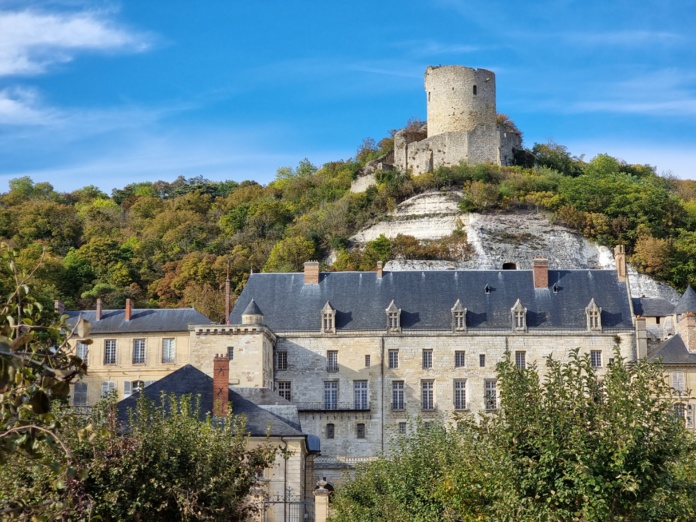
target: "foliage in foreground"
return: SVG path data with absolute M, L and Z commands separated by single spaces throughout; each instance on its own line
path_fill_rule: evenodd
M 264 468 L 274 459 L 275 449 L 267 445 L 248 450 L 245 417 L 230 414 L 224 423 L 214 422 L 209 416 L 201 421 L 196 399 L 189 396 L 181 397 L 163 396 L 160 406 L 141 398 L 130 417 L 128 432 L 122 433 L 116 421 L 115 404 L 104 404 L 87 420 L 66 413 L 63 434 L 81 468 L 66 482 L 56 485 L 53 470 L 55 462 L 61 459 L 61 454 L 46 448 L 38 458 L 31 459 L 18 455 L 3 466 L 0 476 L 0 505 L 5 509 L 5 518 L 30 519 L 33 515 L 40 518 L 159 521 L 182 520 L 242 520 L 254 509 L 245 498 L 254 483 L 257 468 Z
M 673 391 L 665 382 L 660 365 L 642 361 L 630 366 L 615 352 L 615 361 L 601 380 L 586 357 L 579 357 L 577 351 L 564 363 L 549 358 L 545 369 L 517 369 L 509 359 L 498 366 L 501 405 L 497 413 L 477 419 L 461 417 L 455 428 L 443 426 L 426 430 L 420 425 L 409 435 L 395 441 L 394 455 L 362 467 L 351 481 L 337 491 L 333 522 L 372 520 L 385 521 L 495 520 L 500 521 L 625 521 L 692 520 L 696 511 L 696 445 L 680 419 L 675 418 Z

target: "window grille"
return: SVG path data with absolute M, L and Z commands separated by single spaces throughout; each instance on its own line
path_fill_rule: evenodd
M 104 365 L 111 365 L 116 364 L 116 339 L 108 339 L 104 341 Z
M 145 339 L 134 339 L 133 344 L 133 364 L 145 364 Z
M 392 410 L 404 410 L 404 381 L 392 381 Z
M 175 363 L 176 359 L 176 343 L 174 338 L 164 338 L 162 341 L 162 363 L 166 363 L 168 364 Z
M 434 381 L 421 381 L 421 398 L 422 402 L 421 406 L 423 410 L 433 410 L 435 405 L 434 404 Z

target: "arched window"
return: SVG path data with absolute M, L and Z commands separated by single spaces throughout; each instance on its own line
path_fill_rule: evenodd
M 505 262 L 507 263 L 503 263 L 502 268 L 504 270 L 516 270 L 516 264 L 512 262 Z

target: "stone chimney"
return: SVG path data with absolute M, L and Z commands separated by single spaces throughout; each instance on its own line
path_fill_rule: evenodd
M 64 313 L 65 309 L 64 303 L 59 300 L 54 300 L 54 310 L 58 315 L 62 315 Z
M 379 279 L 381 279 L 383 275 L 383 263 L 382 261 L 378 261 L 377 264 L 376 272 L 378 280 Z
M 533 261 L 533 272 L 534 288 L 548 288 L 548 260 L 544 258 L 535 258 Z
M 130 298 L 126 299 L 125 310 L 125 320 L 127 321 L 131 320 L 132 314 L 132 301 Z
M 696 353 L 696 313 L 689 311 L 682 315 L 681 319 L 678 324 L 677 329 L 689 353 Z
M 647 357 L 648 345 L 646 322 L 645 318 L 637 315 L 636 320 L 636 337 L 637 351 L 638 359 L 643 359 Z
M 316 261 L 309 261 L 304 263 L 304 284 L 319 284 L 319 263 Z
M 623 245 L 617 245 L 614 250 L 615 263 L 616 265 L 618 280 L 620 282 L 626 282 L 627 273 L 627 269 L 625 253 L 625 249 Z
M 213 416 L 220 418 L 226 417 L 228 412 L 229 390 L 229 359 L 227 355 L 215 355 L 214 361 L 213 390 Z
M 96 303 L 96 312 L 95 316 L 97 321 L 101 320 L 102 318 L 102 298 L 97 298 Z

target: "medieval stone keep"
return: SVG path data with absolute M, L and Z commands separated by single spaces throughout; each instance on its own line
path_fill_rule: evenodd
M 454 166 L 463 162 L 469 164 L 492 163 L 500 165 L 512 165 L 514 150 L 521 147 L 521 135 L 497 122 L 495 74 L 491 71 L 460 66 L 429 66 L 425 73 L 425 86 L 427 105 L 427 125 L 422 127 L 410 126 L 397 132 L 394 137 L 394 151 L 386 156 L 373 161 L 366 166 L 362 176 L 357 179 L 352 188 L 353 192 L 359 192 L 374 184 L 375 171 L 395 169 L 417 175 L 429 172 L 441 166 Z

